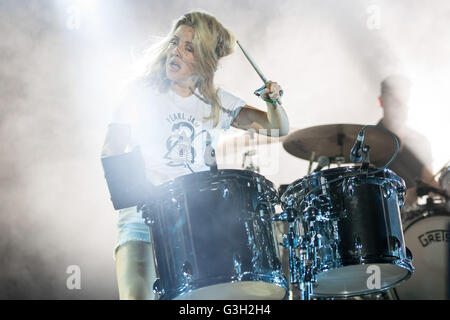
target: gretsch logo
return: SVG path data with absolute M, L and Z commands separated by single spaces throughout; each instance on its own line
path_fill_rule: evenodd
M 425 247 L 432 243 L 437 242 L 450 242 L 450 231 L 448 230 L 431 230 L 419 236 L 418 238 L 423 247 Z

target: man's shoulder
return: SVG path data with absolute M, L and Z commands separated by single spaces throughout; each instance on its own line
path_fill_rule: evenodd
M 410 142 L 415 144 L 424 146 L 425 145 L 429 145 L 430 143 L 428 139 L 425 135 L 414 129 L 413 128 L 407 127 L 406 130 L 405 139 L 406 141 L 404 142 Z
M 403 137 L 402 142 L 407 143 L 409 142 L 417 145 L 419 144 L 423 144 L 430 145 L 429 141 L 425 135 L 414 129 L 408 126 L 407 125 L 404 129 L 404 133 L 402 135 Z M 383 119 L 380 119 L 376 125 L 381 127 L 391 132 L 393 132 L 387 128 L 383 124 Z

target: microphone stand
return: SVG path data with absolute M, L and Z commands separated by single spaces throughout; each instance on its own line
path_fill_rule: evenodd
M 366 170 L 369 168 L 370 164 L 370 155 L 369 157 L 370 150 L 370 146 L 365 144 L 364 144 L 361 150 L 362 158 L 362 163 L 361 170 Z

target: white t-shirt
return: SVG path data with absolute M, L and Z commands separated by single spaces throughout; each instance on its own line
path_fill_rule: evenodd
M 129 125 L 131 129 L 131 147 L 139 146 L 144 157 L 148 180 L 156 185 L 163 183 L 176 177 L 194 172 L 209 170 L 209 168 L 205 163 L 205 151 L 208 141 L 215 150 L 221 130 L 229 128 L 240 111 L 247 103 L 222 89 L 217 90 L 222 108 L 218 125 L 213 128 L 213 119 L 205 120 L 211 113 L 211 106 L 207 104 L 194 95 L 184 98 L 179 96 L 170 90 L 166 93 L 161 93 L 157 90 L 140 82 L 130 87 L 122 97 L 113 115 L 111 123 Z

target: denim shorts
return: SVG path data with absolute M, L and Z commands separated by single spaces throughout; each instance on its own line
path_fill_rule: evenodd
M 145 223 L 140 212 L 137 211 L 137 207 L 130 207 L 128 208 L 119 210 L 119 215 L 117 225 L 118 234 L 117 235 L 117 242 L 114 251 L 115 253 L 119 246 L 131 241 L 139 241 L 151 243 L 151 240 L 149 228 Z

